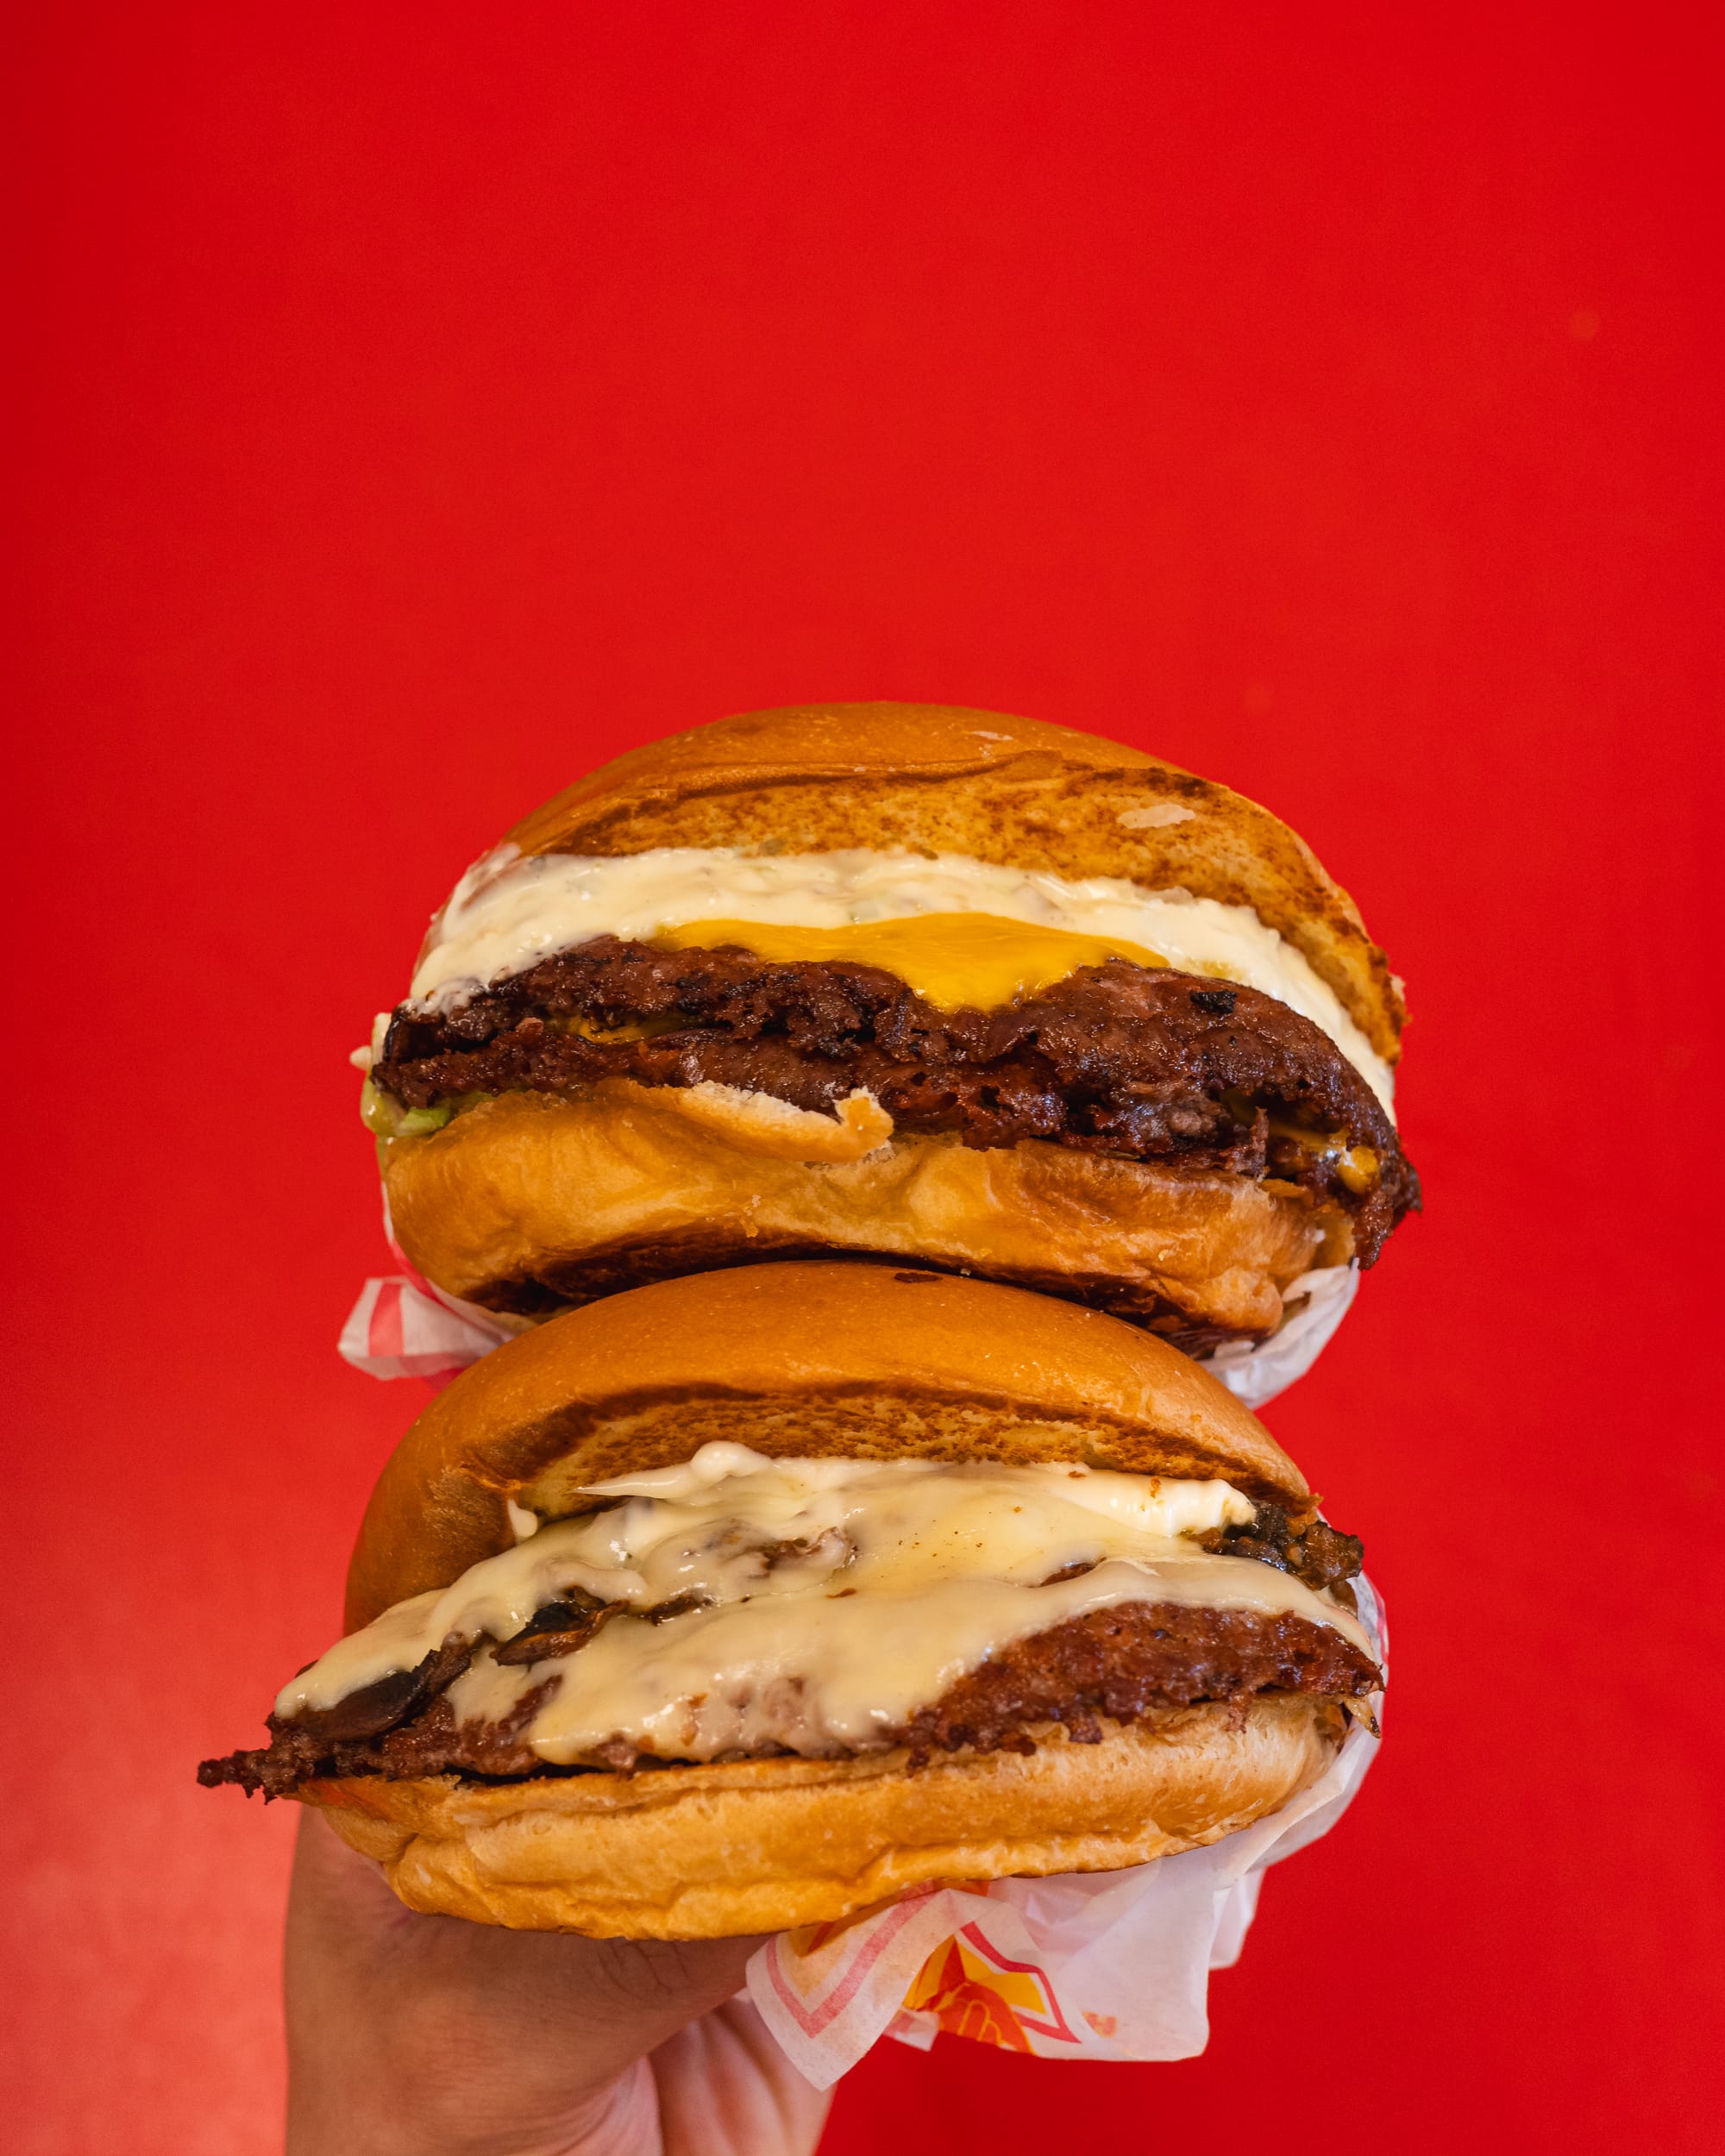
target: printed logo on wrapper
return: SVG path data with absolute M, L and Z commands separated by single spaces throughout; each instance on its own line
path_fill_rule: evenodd
M 930 2016 L 940 2030 L 1001 2047 L 1029 2053 L 1034 2036 L 1069 2044 L 1078 2040 L 1063 2019 L 1051 1983 L 1039 1967 L 1000 1958 L 975 1921 L 930 1957 L 906 1994 L 900 2015 L 906 2023 L 917 2014 Z M 1102 2029 L 1113 2017 L 1090 2015 L 1091 2026 Z
M 1168 2060 L 1196 2055 L 1208 2041 L 1208 1974 L 1237 1960 L 1254 1914 L 1264 1871 L 1328 1833 L 1348 1807 L 1374 1755 L 1377 1740 L 1356 1723 L 1323 1776 L 1278 1812 L 1213 1845 L 1116 1872 L 920 1887 L 842 1921 L 775 1937 L 750 1959 L 747 1981 L 752 2000 L 792 2062 L 816 2086 L 831 2086 L 885 2034 L 926 2049 L 941 2030 L 1038 2057 L 1127 2061 Z M 1361 1617 L 1383 1667 L 1388 1642 L 1381 1604 L 1369 1583 L 1357 1581 Z

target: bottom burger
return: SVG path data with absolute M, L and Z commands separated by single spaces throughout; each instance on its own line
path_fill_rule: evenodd
M 348 1635 L 278 1695 L 265 1747 L 204 1763 L 198 1779 L 316 1803 L 412 1907 L 517 1927 L 661 1939 L 725 1936 L 834 1920 L 919 1883 L 1120 1868 L 1220 1839 L 1279 1808 L 1320 1774 L 1383 1682 L 1350 1589 L 1361 1545 L 1325 1523 L 1301 1472 L 1224 1387 L 1157 1338 L 1110 1317 L 1000 1286 L 860 1263 L 768 1264 L 639 1288 L 560 1317 L 487 1357 L 443 1393 L 406 1435 L 373 1491 L 348 1573 Z

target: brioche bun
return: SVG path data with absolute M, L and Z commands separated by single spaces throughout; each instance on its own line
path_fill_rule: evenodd
M 365 1514 L 348 1575 L 346 1623 L 354 1631 L 408 1596 L 449 1584 L 472 1564 L 512 1545 L 509 1503 L 556 1517 L 584 1486 L 619 1475 L 684 1462 L 708 1440 L 736 1440 L 768 1456 L 1078 1463 L 1127 1472 L 1225 1481 L 1297 1513 L 1311 1501 L 1306 1480 L 1258 1421 L 1219 1382 L 1160 1340 L 1103 1313 L 990 1282 L 840 1262 L 768 1263 L 669 1280 L 563 1314 L 484 1357 L 439 1395 L 413 1425 L 382 1471 Z
M 621 856 L 668 847 L 767 847 L 790 853 L 865 848 L 947 853 L 1071 878 L 1112 877 L 1250 907 L 1305 956 L 1381 1056 L 1393 1063 L 1405 1014 L 1400 990 L 1348 894 L 1330 879 L 1304 842 L 1270 812 L 1226 787 L 1115 742 L 1045 723 L 961 707 L 887 702 L 797 706 L 740 715 L 649 743 L 591 773 L 529 817 L 508 836 L 521 852 Z
M 575 1304 L 658 1277 L 775 1256 L 866 1252 L 952 1268 L 1095 1303 L 1125 1317 L 1252 1339 L 1270 1335 L 1283 1316 L 1283 1290 L 1314 1267 L 1347 1262 L 1352 1232 L 1339 1206 L 1318 1205 L 1293 1185 L 1079 1151 L 1040 1140 L 980 1150 L 946 1136 L 898 1136 L 870 1147 L 864 1128 L 850 1159 L 817 1156 L 844 1150 L 847 1128 L 833 1117 L 806 1113 L 757 1094 L 743 1099 L 771 1112 L 726 1125 L 707 1110 L 706 1089 L 650 1087 L 612 1078 L 572 1096 L 511 1092 L 467 1112 L 432 1135 L 397 1139 L 386 1149 L 383 1173 L 394 1233 L 410 1262 L 447 1294 L 493 1308 L 531 1312 L 550 1296 Z
M 409 1782 L 363 1777 L 305 1783 L 301 1800 L 319 1805 L 348 1845 L 380 1864 L 398 1896 L 411 1908 L 520 1928 L 643 1939 L 693 1939 L 766 1933 L 839 1919 L 919 1884 L 1119 1869 L 1214 1841 L 1276 1810 L 1322 1773 L 1342 1739 L 1343 1715 L 1335 1703 L 1302 1695 L 1260 1695 L 1240 1714 L 1221 1703 L 1168 1710 L 1083 1745 L 1052 1730 L 1033 1752 L 962 1756 L 909 1771 L 902 1752 L 829 1761 L 789 1758 L 484 1784 L 444 1777 Z

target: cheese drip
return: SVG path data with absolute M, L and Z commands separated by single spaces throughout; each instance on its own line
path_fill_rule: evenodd
M 524 858 L 506 846 L 470 868 L 433 924 L 411 983 L 410 1004 L 429 1016 L 443 1015 L 480 987 L 602 935 L 685 946 L 738 941 L 769 957 L 850 957 L 885 966 L 943 1006 L 993 1008 L 1112 955 L 1237 982 L 1270 994 L 1318 1025 L 1391 1109 L 1390 1071 L 1308 959 L 1250 909 L 1174 890 L 1153 892 L 1122 878 L 1070 879 L 948 854 L 930 858 L 900 850 L 856 849 L 812 855 L 753 855 L 738 849 L 660 849 L 615 858 L 550 855 Z M 764 930 L 791 937 L 771 945 L 753 940 Z
M 569 1588 L 645 1611 L 688 1595 L 705 1605 L 657 1621 L 619 1614 L 573 1655 L 523 1666 L 499 1666 L 483 1651 L 447 1695 L 459 1720 L 499 1719 L 535 1688 L 555 1681 L 524 1735 L 548 1764 L 575 1764 L 618 1738 L 657 1757 L 699 1759 L 775 1745 L 812 1756 L 878 1745 L 967 1673 L 1016 1641 L 1087 1612 L 1133 1601 L 1296 1614 L 1333 1626 L 1371 1651 L 1352 1614 L 1291 1576 L 1258 1563 L 1201 1552 L 1189 1537 L 1252 1517 L 1252 1505 L 1223 1481 L 1176 1481 L 1061 1465 L 770 1460 L 737 1445 L 710 1443 L 683 1466 L 593 1486 L 588 1495 L 622 1500 L 607 1511 L 555 1523 L 472 1568 L 448 1589 L 411 1598 L 342 1641 L 282 1690 L 279 1714 L 331 1707 L 350 1692 L 418 1664 L 448 1638 L 505 1639 Z M 1095 1569 L 1063 1581 L 1050 1576 L 1077 1564 Z
M 828 961 L 862 963 L 887 970 L 938 1009 L 993 1009 L 1051 987 L 1077 970 L 1120 956 L 1139 965 L 1159 967 L 1166 962 L 1157 952 L 1120 937 L 1083 935 L 1070 930 L 1038 927 L 982 913 L 944 913 L 833 928 L 810 928 L 719 919 L 667 930 L 654 939 L 660 947 L 711 949 L 733 943 L 769 962 Z

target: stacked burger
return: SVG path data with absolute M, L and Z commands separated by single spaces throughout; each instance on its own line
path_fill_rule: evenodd
M 317 1804 L 413 1906 L 515 1926 L 637 1937 L 719 1937 L 840 1918 L 919 1882 L 1112 1870 L 1214 1840 L 1279 1808 L 1320 1776 L 1383 1682 L 1352 1587 L 1362 1556 L 1249 1410 L 1308 1367 L 1419 1191 L 1392 1115 L 1401 992 L 1347 898 L 1273 816 L 1227 790 L 1110 742 L 992 713 L 888 705 L 768 711 L 697 730 L 620 758 L 536 812 L 461 881 L 362 1061 L 393 1234 L 432 1293 L 514 1333 L 437 1396 L 386 1466 L 363 1521 L 348 1579 L 347 1635 L 277 1695 L 264 1747 L 205 1763 L 199 1778 Z

